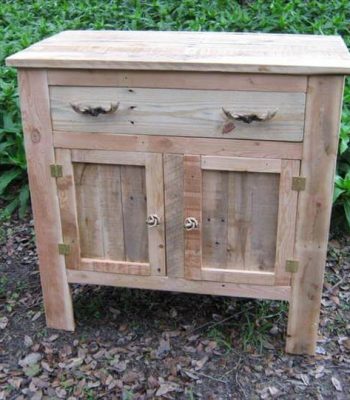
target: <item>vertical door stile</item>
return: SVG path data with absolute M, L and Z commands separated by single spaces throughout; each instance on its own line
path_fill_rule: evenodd
M 202 256 L 202 242 L 201 238 L 202 234 L 202 182 L 201 159 L 200 155 L 184 155 L 184 219 L 193 218 L 198 222 L 198 227 L 191 230 L 186 230 L 184 244 L 185 278 L 196 280 L 201 280 Z
M 155 214 L 159 217 L 159 225 L 157 226 L 148 228 L 149 250 L 149 258 L 151 269 L 151 275 L 166 275 L 165 250 L 165 229 L 164 194 L 163 161 L 163 155 L 156 153 L 147 154 L 146 163 L 146 182 L 147 204 L 147 215 L 149 216 Z
M 292 190 L 292 180 L 294 176 L 299 176 L 300 161 L 296 160 L 282 160 L 280 180 L 278 214 L 278 221 L 276 247 L 275 276 L 275 285 L 288 286 L 291 284 L 291 273 L 286 271 L 286 261 L 293 259 L 294 253 L 296 220 L 298 193 L 298 191 Z
M 55 150 L 56 163 L 62 166 L 62 177 L 57 177 L 57 186 L 60 210 L 61 217 L 62 233 L 64 244 L 69 245 L 69 253 L 65 256 L 66 262 L 66 268 L 71 269 L 79 269 L 80 265 L 80 243 L 77 212 L 77 207 L 73 167 L 71 157 L 71 151 L 67 149 L 62 149 L 59 148 Z

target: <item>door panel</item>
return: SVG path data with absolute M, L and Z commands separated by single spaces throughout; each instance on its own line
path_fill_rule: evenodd
M 189 279 L 198 279 L 242 283 L 290 285 L 290 274 L 285 271 L 286 260 L 293 259 L 296 210 L 297 204 L 297 192 L 292 190 L 292 178 L 299 175 L 299 161 L 289 160 L 235 158 L 231 157 L 184 156 L 184 219 L 194 217 L 198 223 L 198 227 L 185 232 L 185 276 Z
M 61 211 L 63 236 L 64 242 L 72 248 L 66 259 L 67 268 L 128 274 L 153 275 L 165 275 L 164 219 L 162 161 L 162 155 L 154 154 L 88 150 L 71 150 L 56 149 L 56 161 L 63 165 L 63 176 L 57 180 Z M 151 227 L 146 225 L 148 215 L 156 215 L 160 224 Z M 70 213 L 66 212 L 68 196 L 74 205 L 69 205 Z M 64 234 L 70 232 L 69 236 Z

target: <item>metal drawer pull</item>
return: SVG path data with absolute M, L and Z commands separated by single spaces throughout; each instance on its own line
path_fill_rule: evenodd
M 110 114 L 115 113 L 118 109 L 119 105 L 119 101 L 118 103 L 111 103 L 109 108 L 105 108 L 101 106 L 94 107 L 88 106 L 84 106 L 77 104 L 70 104 L 73 110 L 79 114 L 88 115 L 95 117 L 96 117 L 101 114 Z
M 189 217 L 185 219 L 184 226 L 185 230 L 189 231 L 191 230 L 198 229 L 199 225 L 198 221 L 193 217 Z
M 268 111 L 264 113 L 260 113 L 238 114 L 233 114 L 223 108 L 222 109 L 226 117 L 230 120 L 240 121 L 249 124 L 252 122 L 257 121 L 266 121 L 270 120 L 276 116 L 278 109 L 272 111 Z
M 150 227 L 155 227 L 159 225 L 160 223 L 160 219 L 156 214 L 152 214 L 148 216 L 146 220 L 146 224 Z

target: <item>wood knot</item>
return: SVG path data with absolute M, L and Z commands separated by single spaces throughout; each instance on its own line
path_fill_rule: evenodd
M 39 143 L 41 139 L 41 135 L 39 131 L 40 130 L 34 129 L 31 133 L 31 141 L 34 143 Z

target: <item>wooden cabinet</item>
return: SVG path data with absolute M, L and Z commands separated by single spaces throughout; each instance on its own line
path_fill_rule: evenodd
M 314 354 L 315 348 L 326 253 L 344 76 L 350 72 L 350 57 L 341 39 L 334 36 L 153 32 L 61 32 L 9 58 L 6 64 L 18 67 L 24 131 L 41 278 L 48 327 L 74 330 L 73 312 L 69 283 L 83 283 L 290 301 L 286 348 L 288 352 Z

